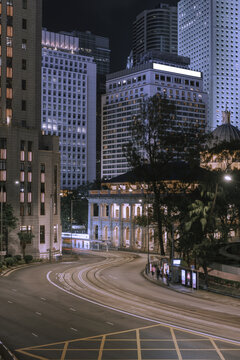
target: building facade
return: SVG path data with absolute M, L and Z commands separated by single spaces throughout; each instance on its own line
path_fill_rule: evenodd
M 93 61 L 93 57 L 79 55 L 79 41 L 78 37 L 50 32 L 43 30 L 42 33 L 42 129 L 44 133 L 59 136 L 59 148 L 61 155 L 61 189 L 75 189 L 81 185 L 95 180 L 96 176 L 96 65 Z
M 88 228 L 89 239 L 91 243 L 97 242 L 104 245 L 115 248 L 138 250 L 147 251 L 149 246 L 150 251 L 156 250 L 156 245 L 154 241 L 154 225 L 144 226 L 139 226 L 136 222 L 136 217 L 147 214 L 148 209 L 151 205 L 146 201 L 147 197 L 147 192 L 143 185 L 139 184 L 131 184 L 127 182 L 116 183 L 105 184 L 106 190 L 91 190 L 88 199 L 89 203 Z M 167 244 L 167 234 L 165 234 L 165 247 Z
M 233 125 L 239 126 L 239 93 L 240 83 L 239 68 L 240 48 L 239 44 L 240 34 L 239 26 L 240 20 L 240 4 L 238 0 L 223 1 L 219 0 L 181 0 L 178 4 L 178 49 L 179 55 L 188 56 L 191 60 L 191 69 L 203 72 L 203 89 L 208 93 L 208 124 L 209 130 L 212 130 L 221 124 L 221 116 L 222 112 L 226 107 L 231 111 L 234 121 Z
M 55 254 L 61 253 L 61 232 L 59 191 L 60 159 L 58 149 L 58 139 L 54 137 L 46 137 L 41 135 L 41 17 L 42 10 L 41 1 L 36 0 L 30 1 L 25 0 L 21 1 L 2 0 L 0 5 L 1 19 L 1 92 L 0 106 L 1 110 L 0 121 L 0 170 L 1 232 L 3 236 L 0 240 L 2 254 L 21 254 L 22 250 L 17 232 L 30 232 L 33 236 L 31 242 L 27 244 L 25 252 L 36 257 L 51 257 Z M 3 215 L 6 204 L 10 204 L 13 209 L 13 213 L 17 220 L 17 229 L 7 233 Z
M 176 105 L 176 118 L 171 127 L 177 131 L 182 127 L 191 134 L 191 132 L 205 132 L 205 109 L 206 95 L 203 91 L 202 86 L 202 76 L 200 72 L 192 71 L 185 68 L 181 67 L 175 63 L 170 66 L 170 62 L 164 63 L 150 62 L 131 69 L 107 75 L 106 93 L 102 98 L 102 163 L 101 178 L 112 178 L 128 171 L 129 167 L 128 163 L 123 151 L 123 146 L 128 144 L 131 136 L 131 129 L 134 119 L 140 112 L 141 103 L 147 98 L 159 93 L 174 101 Z
M 132 43 L 132 53 L 133 65 L 137 64 L 142 53 L 146 53 L 150 50 L 158 50 L 161 52 L 166 53 L 177 54 L 177 42 L 178 44 L 177 36 L 177 6 L 171 6 L 165 3 L 161 3 L 154 9 L 146 10 L 139 14 L 133 24 Z

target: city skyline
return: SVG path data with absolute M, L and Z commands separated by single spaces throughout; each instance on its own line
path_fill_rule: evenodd
M 70 31 L 75 30 L 84 31 L 88 30 L 97 35 L 109 37 L 110 41 L 111 57 L 111 73 L 126 68 L 127 56 L 129 55 L 132 45 L 132 24 L 138 14 L 147 9 L 153 8 L 161 2 L 164 2 L 171 5 L 176 5 L 178 0 L 124 0 L 120 2 L 115 2 L 113 7 L 111 0 L 103 0 L 100 2 L 97 0 L 90 0 L 84 3 L 73 0 L 69 0 L 68 5 L 65 9 L 63 0 L 50 0 L 52 1 L 43 0 L 43 27 L 47 27 L 49 31 Z M 74 7 L 75 11 L 71 11 Z

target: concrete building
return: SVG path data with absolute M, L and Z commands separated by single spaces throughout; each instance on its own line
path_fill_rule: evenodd
M 176 118 L 175 122 L 171 127 L 177 131 L 182 127 L 190 134 L 193 132 L 205 132 L 205 108 L 206 96 L 202 88 L 202 73 L 189 70 L 173 61 L 169 60 L 157 62 L 153 61 L 135 67 L 131 69 L 121 71 L 107 75 L 106 93 L 102 98 L 102 164 L 101 177 L 106 179 L 114 177 L 124 173 L 130 170 L 128 164 L 123 152 L 123 146 L 129 142 L 131 134 L 130 129 L 135 116 L 139 114 L 141 103 L 147 98 L 159 93 L 174 101 L 176 105 Z
M 233 119 L 233 125 L 239 126 L 239 93 L 240 83 L 239 68 L 240 48 L 239 44 L 240 32 L 239 28 L 240 18 L 240 5 L 239 0 L 231 0 L 227 1 L 217 0 L 181 0 L 178 4 L 178 49 L 179 55 L 188 56 L 191 60 L 190 69 L 203 72 L 203 89 L 208 93 L 208 124 L 209 130 L 212 130 L 221 124 L 221 115 L 223 110 L 227 107 L 231 112 Z
M 94 181 L 96 177 L 96 66 L 92 57 L 79 55 L 79 41 L 78 37 L 68 35 L 60 33 L 48 32 L 45 28 L 42 32 L 42 129 L 44 133 L 59 136 L 59 141 L 61 156 L 61 189 L 75 189 L 88 181 Z
M 101 131 L 101 97 L 106 91 L 106 74 L 110 74 L 110 59 L 111 51 L 109 47 L 109 38 L 93 34 L 89 31 L 75 31 L 71 32 L 60 32 L 64 34 L 71 36 L 77 37 L 79 42 L 79 51 L 81 55 L 89 56 L 93 57 L 97 67 L 97 108 L 96 129 L 98 135 Z M 101 137 L 97 135 L 96 140 L 96 179 L 100 180 L 101 166 Z
M 133 24 L 132 45 L 132 56 L 133 66 L 137 64 L 142 53 L 146 53 L 150 50 L 157 50 L 161 52 L 166 53 L 177 54 L 177 42 L 178 44 L 177 35 L 177 6 L 171 6 L 165 3 L 161 3 L 154 9 L 146 10 L 139 14 Z
M 61 236 L 59 187 L 60 169 L 60 159 L 58 149 L 58 141 L 57 137 L 41 136 L 41 17 L 42 9 L 40 0 L 22 1 L 2 0 L 0 5 L 1 19 L 1 93 L 0 106 L 1 110 L 0 125 L 0 168 L 1 232 L 3 236 L 0 240 L 0 248 L 2 255 L 6 253 L 14 255 L 21 254 L 21 247 L 17 232 L 31 232 L 34 237 L 27 246 L 25 252 L 36 257 L 51 257 L 55 254 L 61 253 Z M 17 228 L 7 234 L 3 215 L 6 203 L 12 205 L 14 216 L 18 219 Z

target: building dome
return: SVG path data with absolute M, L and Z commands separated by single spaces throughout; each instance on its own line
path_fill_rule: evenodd
M 240 141 L 240 130 L 236 127 L 230 124 L 230 112 L 226 110 L 222 112 L 222 125 L 218 126 L 212 133 L 212 139 L 210 142 L 210 147 L 214 147 L 221 144 L 221 143 L 226 142 Z

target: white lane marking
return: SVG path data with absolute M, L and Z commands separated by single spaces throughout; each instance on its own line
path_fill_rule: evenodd
M 12 291 L 17 292 L 17 289 L 12 289 Z
M 74 311 L 74 312 L 77 311 L 77 310 L 73 308 L 69 308 L 69 310 Z
M 163 322 L 153 319 L 145 317 L 135 314 L 122 310 L 109 306 L 103 304 L 98 302 L 81 296 L 73 293 L 63 288 L 56 284 L 50 279 L 50 275 L 52 271 L 49 271 L 46 276 L 47 280 L 54 286 L 63 291 L 77 298 L 85 301 L 98 306 L 117 312 L 143 320 L 151 322 L 162 325 L 174 327 L 176 329 L 180 330 L 189 331 L 195 334 L 204 336 L 209 337 L 223 341 L 227 341 L 236 344 L 240 345 L 240 341 L 238 341 L 226 338 L 221 337 L 206 333 L 186 328 L 182 327 L 172 324 Z
M 8 301 L 9 305 L 10 304 L 14 303 L 12 301 Z
M 106 322 L 106 324 L 113 326 L 114 324 L 110 322 Z
M 109 275 L 107 276 L 114 279 L 119 279 L 117 277 L 112 275 Z
M 46 299 L 42 297 L 41 296 L 41 300 L 46 301 Z
M 38 335 L 34 333 L 31 334 L 35 337 L 38 337 Z
M 43 315 L 39 312 L 35 312 L 35 313 L 40 316 Z
M 71 327 L 70 329 L 77 332 L 78 330 L 74 328 Z

